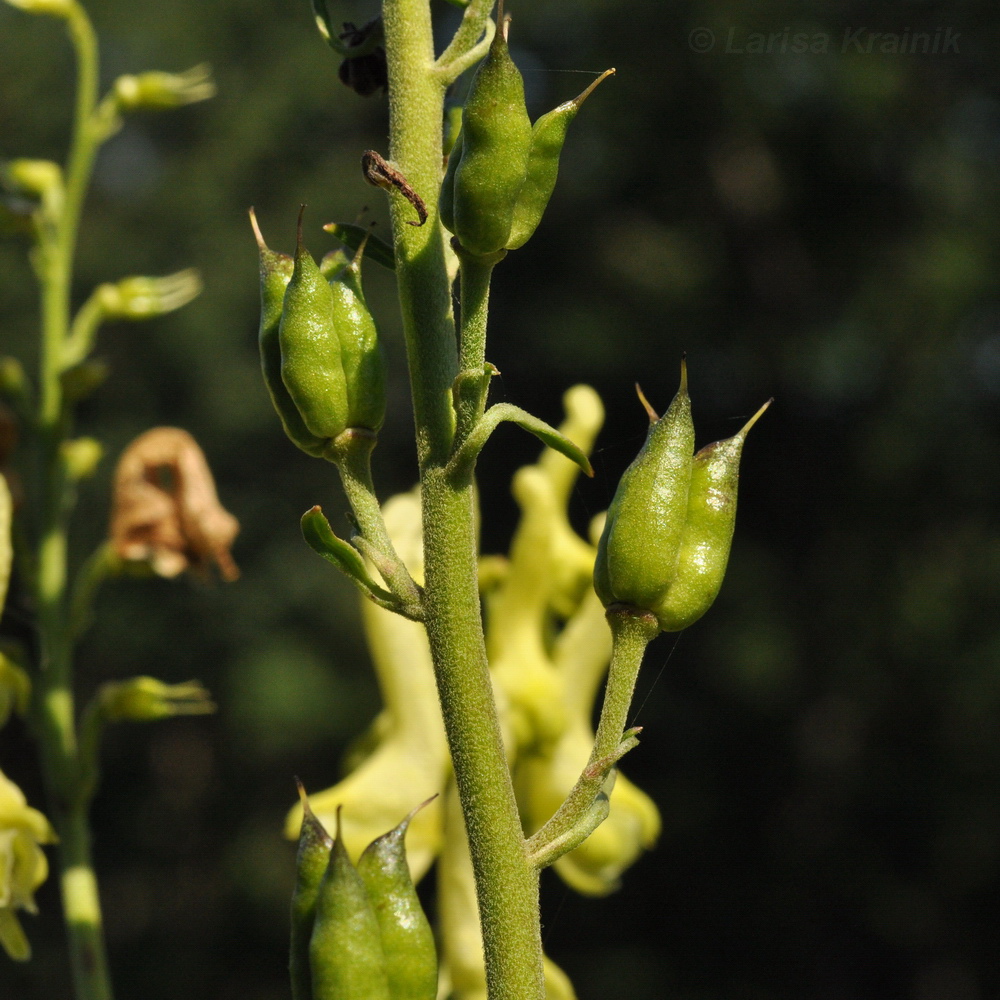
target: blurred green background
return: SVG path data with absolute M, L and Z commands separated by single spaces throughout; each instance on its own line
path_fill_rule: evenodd
M 579 527 L 604 507 L 646 432 L 633 381 L 662 409 L 687 351 L 699 444 L 732 434 L 765 397 L 777 399 L 746 447 L 737 539 L 722 596 L 701 623 L 651 646 L 635 706 L 645 737 L 625 769 L 661 805 L 665 833 L 613 898 L 583 901 L 544 878 L 546 949 L 572 976 L 581 999 L 987 1000 L 1000 994 L 995 962 L 1000 882 L 1000 531 L 997 481 L 1000 464 L 1000 77 L 1000 18 L 989 2 L 667 2 L 659 0 L 538 0 L 514 5 L 513 46 L 534 116 L 579 92 L 597 70 L 617 66 L 572 127 L 554 201 L 538 234 L 496 272 L 489 358 L 502 370 L 494 394 L 558 421 L 562 388 L 589 381 L 609 407 L 591 481 L 574 500 Z M 386 228 L 383 198 L 360 179 L 360 150 L 387 148 L 384 98 L 360 99 L 337 82 L 337 60 L 316 34 L 306 0 L 179 0 L 165 5 L 92 0 L 107 85 L 120 73 L 213 63 L 220 90 L 214 101 L 169 114 L 135 116 L 100 154 L 80 247 L 76 295 L 119 275 L 201 268 L 206 292 L 179 313 L 149 324 L 106 326 L 98 348 L 114 376 L 83 408 L 78 429 L 104 439 L 109 458 L 82 491 L 73 558 L 79 559 L 103 537 L 114 456 L 134 435 L 154 424 L 180 424 L 199 438 L 217 475 L 223 501 L 244 526 L 234 551 L 244 575 L 234 586 L 145 580 L 108 585 L 79 659 L 82 696 L 104 679 L 140 673 L 206 682 L 220 703 L 219 715 L 110 732 L 93 824 L 119 997 L 273 1000 L 287 996 L 285 937 L 293 851 L 278 835 L 296 773 L 313 789 L 334 783 L 342 751 L 378 708 L 351 588 L 300 541 L 297 517 L 313 503 L 342 504 L 332 470 L 287 443 L 262 388 L 256 355 L 257 263 L 245 210 L 253 203 L 272 247 L 291 249 L 297 204 L 307 202 L 307 239 L 315 254 L 334 247 L 319 225 L 354 218 L 363 206 Z M 0 156 L 63 157 L 71 103 L 72 53 L 58 23 L 0 7 Z M 409 487 L 415 475 L 402 351 L 391 277 L 369 264 L 365 278 L 390 357 L 390 413 L 374 462 L 383 496 Z M 26 1000 L 69 996 L 56 894 L 51 880 L 40 893 L 41 917 L 26 919 L 37 957 L 28 967 L 0 962 L 0 994 Z M 503 429 L 482 462 L 485 551 L 504 551 L 517 512 L 507 488 L 513 470 L 536 455 L 534 439 Z M 35 288 L 22 243 L 0 242 L 1 349 L 34 363 Z M 41 805 L 33 746 L 16 722 L 0 735 L 0 764 Z M 938 36 L 939 52 L 894 52 L 884 33 Z M 373 1 L 335 2 L 335 15 L 361 23 L 378 11 Z M 25 631 L 23 597 L 4 619 L 9 632 Z M 437 3 L 442 43 L 460 12 Z

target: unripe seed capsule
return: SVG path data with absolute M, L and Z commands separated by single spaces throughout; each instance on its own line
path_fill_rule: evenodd
M 250 217 L 259 248 L 260 272 L 261 313 L 258 339 L 262 372 L 273 405 L 290 440 L 308 454 L 317 457 L 322 455 L 324 442 L 309 431 L 281 378 L 281 353 L 279 341 L 279 327 L 285 293 L 294 269 L 294 260 L 287 255 L 270 250 L 262 237 L 253 208 L 250 209 Z
M 368 891 L 380 927 L 391 1000 L 434 1000 L 437 993 L 437 957 L 432 930 L 421 905 L 411 878 L 405 852 L 405 836 L 410 820 L 431 799 L 416 808 L 394 829 L 372 842 L 361 855 L 358 864 L 358 872 Z
M 334 439 L 346 428 L 348 413 L 347 391 L 339 341 L 333 320 L 333 292 L 314 260 L 302 244 L 302 214 L 300 210 L 294 270 L 285 293 L 279 329 L 281 361 L 281 378 L 308 431 L 319 439 Z
M 328 865 L 333 841 L 310 807 L 302 785 L 297 782 L 304 813 L 299 838 L 296 865 L 296 882 L 291 905 L 291 938 L 289 967 L 293 1000 L 313 1000 L 309 952 L 320 886 Z
M 508 22 L 504 20 L 502 0 L 497 11 L 498 27 L 487 56 L 476 71 L 463 113 L 460 151 L 457 142 L 451 156 L 458 154 L 454 174 L 452 231 L 466 250 L 474 254 L 491 254 L 503 248 L 509 238 L 516 202 L 526 176 L 531 145 L 531 123 L 525 106 L 523 80 L 508 51 L 507 38 Z
M 379 926 L 364 883 L 351 861 L 341 835 L 338 809 L 337 833 L 330 855 L 329 863 L 319 888 L 309 954 L 312 973 L 313 1000 L 391 1000 Z
M 594 574 L 595 589 L 605 606 L 618 603 L 655 614 L 663 631 L 678 631 L 692 624 L 711 606 L 721 586 L 732 541 L 735 518 L 739 460 L 746 434 L 770 403 L 765 404 L 736 436 L 708 446 L 692 458 L 693 432 L 686 389 L 686 372 L 682 365 L 681 388 L 662 420 L 646 405 L 653 422 L 642 451 L 623 476 L 611 506 L 599 545 Z

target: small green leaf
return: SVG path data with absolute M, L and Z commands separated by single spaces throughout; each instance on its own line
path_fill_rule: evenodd
M 588 477 L 593 477 L 593 470 L 586 454 L 576 445 L 552 426 L 517 406 L 505 403 L 500 403 L 488 408 L 448 465 L 451 475 L 460 477 L 471 474 L 477 457 L 491 434 L 501 422 L 512 422 L 536 436 L 545 444 L 577 464 Z
M 395 270 L 394 250 L 390 245 L 378 237 L 368 228 L 354 224 L 334 223 L 329 223 L 322 228 L 355 252 L 360 248 L 366 237 L 365 252 L 368 258 L 390 270 Z
M 346 55 L 347 48 L 340 39 L 337 29 L 330 17 L 325 0 L 312 0 L 312 7 L 317 28 L 327 43 L 340 55 Z
M 312 549 L 351 578 L 369 593 L 388 601 L 396 602 L 394 596 L 375 583 L 368 571 L 360 554 L 348 543 L 336 536 L 319 506 L 315 506 L 304 514 L 301 520 L 301 529 L 305 540 Z

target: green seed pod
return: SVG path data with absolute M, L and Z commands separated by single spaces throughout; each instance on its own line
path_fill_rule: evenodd
M 297 246 L 293 272 L 285 293 L 279 327 L 279 340 L 281 359 L 281 378 L 309 433 L 320 439 L 334 439 L 346 428 L 348 415 L 347 390 L 338 337 L 333 318 L 333 292 L 312 257 L 303 245 L 301 236 L 302 224 L 300 211 Z
M 285 293 L 293 274 L 294 262 L 288 255 L 269 250 L 260 231 L 255 214 L 251 207 L 250 217 L 259 248 L 261 313 L 258 337 L 262 372 L 273 405 L 290 440 L 308 454 L 317 457 L 322 455 L 324 441 L 308 430 L 281 378 L 281 356 L 279 340 L 279 327 Z
M 604 604 L 621 603 L 652 611 L 664 596 L 675 576 L 680 543 L 687 516 L 694 436 L 687 386 L 686 367 L 682 364 L 681 382 L 677 394 L 661 420 L 651 413 L 651 424 L 644 447 L 622 477 L 611 505 L 600 541 L 594 571 L 594 588 Z
M 510 233 L 505 247 L 510 250 L 519 248 L 533 235 L 549 202 L 556 183 L 560 157 L 570 123 L 574 120 L 583 103 L 603 80 L 616 72 L 613 68 L 606 71 L 577 97 L 564 103 L 541 117 L 534 123 L 526 178 L 516 202 Z
M 678 555 L 676 577 L 655 611 L 664 631 L 679 631 L 691 625 L 707 611 L 717 596 L 725 573 L 734 532 L 740 457 L 746 435 L 770 404 L 768 400 L 737 434 L 730 438 L 709 445 L 700 450 L 693 458 L 687 518 Z
M 739 461 L 746 434 L 770 404 L 766 403 L 736 436 L 706 447 L 692 458 L 693 433 L 686 387 L 686 370 L 682 367 L 681 388 L 662 420 L 650 410 L 652 424 L 645 445 L 620 482 L 600 540 L 594 574 L 595 589 L 604 604 L 621 603 L 655 614 L 663 631 L 680 631 L 696 621 L 711 606 L 721 587 L 734 531 Z
M 358 872 L 368 891 L 380 927 L 391 1000 L 435 1000 L 437 992 L 437 958 L 433 934 L 414 887 L 405 855 L 405 835 L 411 819 L 427 802 L 412 811 L 397 827 L 374 841 L 365 849 L 358 861 Z
M 501 0 L 497 16 L 498 27 L 486 58 L 480 65 L 473 80 L 463 114 L 460 154 L 457 158 L 453 183 L 452 231 L 467 252 L 483 255 L 501 250 L 507 243 L 517 199 L 526 177 L 531 144 L 531 124 L 526 110 L 522 77 L 510 57 L 507 42 L 508 22 L 504 20 Z M 443 218 L 448 220 L 448 212 L 443 210 Z
M 375 431 L 381 428 L 385 415 L 385 370 L 376 326 L 366 303 L 361 284 L 361 251 L 354 260 L 331 279 L 330 284 L 333 296 L 333 316 L 340 347 L 341 359 L 347 388 L 348 406 L 347 426 Z
M 304 812 L 299 838 L 296 865 L 296 882 L 291 904 L 291 939 L 289 967 L 293 1000 L 313 1000 L 309 955 L 317 902 L 321 882 L 328 866 L 333 841 L 310 808 L 303 786 L 297 781 Z
M 351 861 L 341 836 L 338 810 L 337 835 L 331 850 L 329 863 L 319 888 L 309 952 L 312 975 L 313 1000 L 391 1000 L 379 925 L 364 883 Z

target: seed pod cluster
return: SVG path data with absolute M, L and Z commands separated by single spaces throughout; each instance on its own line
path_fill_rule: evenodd
M 555 186 L 560 155 L 569 125 L 585 99 L 614 70 L 608 70 L 579 96 L 543 116 L 532 127 L 525 104 L 523 80 L 509 53 L 507 38 L 509 20 L 504 20 L 502 0 L 497 15 L 498 27 L 488 53 L 475 74 L 463 113 L 461 129 L 450 154 L 440 197 L 441 221 L 470 254 L 485 255 L 522 246 L 536 230 Z
M 610 508 L 600 541 L 594 572 L 595 589 L 605 606 L 618 603 L 655 614 L 663 631 L 679 631 L 691 625 L 708 610 L 721 588 L 734 531 L 740 456 L 747 433 L 769 405 L 769 400 L 734 437 L 706 446 L 694 455 L 694 431 L 685 369 L 683 365 L 680 389 L 662 419 L 650 410 L 651 425 L 643 449 L 623 475 Z
M 257 239 L 260 259 L 261 314 L 259 337 L 262 371 L 271 399 L 288 437 L 306 453 L 318 457 L 326 454 L 331 442 L 349 427 L 377 433 L 384 419 L 385 403 L 385 376 L 375 323 L 367 306 L 361 286 L 361 253 L 327 278 L 303 244 L 300 212 L 295 259 L 267 248 L 251 210 L 251 219 Z
M 437 990 L 437 960 L 432 931 L 414 889 L 406 859 L 404 839 L 409 823 L 419 806 L 393 829 L 371 843 L 354 866 L 341 835 L 338 809 L 336 837 L 332 840 L 310 809 L 300 786 L 305 812 L 299 840 L 296 887 L 293 895 L 290 964 L 293 1000 L 434 1000 Z

